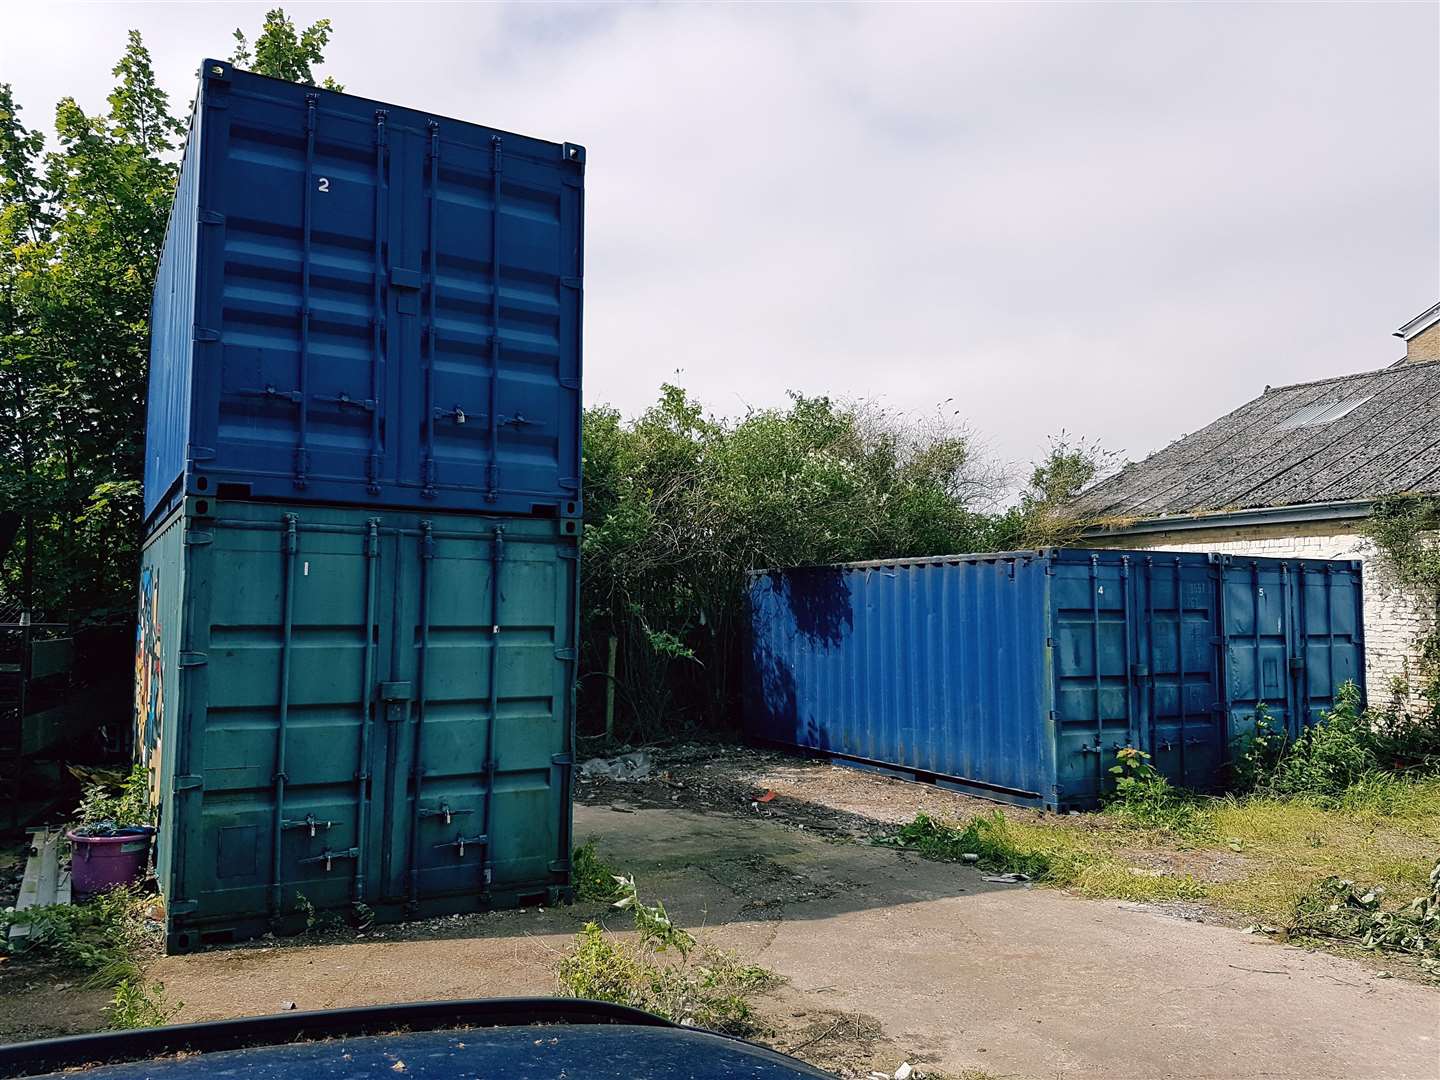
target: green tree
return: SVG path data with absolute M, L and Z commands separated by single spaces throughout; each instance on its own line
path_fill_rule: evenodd
M 583 641 L 587 690 L 603 688 L 610 636 L 617 638 L 622 721 L 634 735 L 653 735 L 691 723 L 719 724 L 730 720 L 736 703 L 748 571 L 761 568 L 977 550 L 991 546 L 993 517 L 984 510 L 999 492 L 1000 478 L 977 458 L 965 430 L 942 418 L 920 419 L 821 397 L 793 396 L 787 408 L 754 410 L 735 421 L 713 417 L 678 387 L 666 386 L 655 404 L 630 423 L 606 406 L 587 410 L 584 435 L 587 520 L 583 543 Z M 595 711 L 603 694 L 586 692 L 584 706 Z
M 263 26 L 252 47 L 243 31 L 237 28 L 234 32 L 236 44 L 231 59 L 234 64 L 260 74 L 312 86 L 316 84 L 312 67 L 324 63 L 324 52 L 332 33 L 330 19 L 320 19 L 302 30 L 281 8 L 275 8 L 266 13 Z M 329 90 L 343 91 L 343 86 L 327 75 L 319 84 Z
M 178 153 L 186 128 L 157 82 L 151 57 L 139 33 L 132 30 L 112 72 L 115 82 L 105 110 L 90 115 L 72 97 L 60 101 L 54 113 L 55 149 L 45 154 L 43 135 L 24 126 L 10 87 L 0 83 L 0 591 L 44 616 L 58 617 L 131 612 L 138 544 L 151 293 L 177 176 Z M 268 13 L 252 53 L 239 33 L 240 51 L 263 73 L 310 83 L 332 31 L 326 19 L 300 31 L 280 8 Z

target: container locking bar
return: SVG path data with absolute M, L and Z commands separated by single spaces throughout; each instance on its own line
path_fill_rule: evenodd
M 420 568 L 418 626 L 419 634 L 416 668 L 417 695 L 412 748 L 411 781 L 414 803 L 409 832 L 410 865 L 409 872 L 409 906 L 413 909 L 419 903 L 419 843 L 420 801 L 423 796 L 428 663 L 430 640 L 431 591 L 433 586 L 435 546 L 432 522 L 423 519 L 420 523 Z
M 464 858 L 466 846 L 477 847 L 481 846 L 485 847 L 488 856 L 489 841 L 487 835 L 480 835 L 468 837 L 461 834 L 452 841 L 432 845 L 435 849 L 452 848 L 457 849 L 457 858 Z
M 491 238 L 492 242 L 491 257 L 492 288 L 491 293 L 491 375 L 489 387 L 489 413 L 490 459 L 488 465 L 488 487 L 486 498 L 490 501 L 497 500 L 499 484 L 499 423 L 498 398 L 502 353 L 501 330 L 501 249 L 502 203 L 502 139 L 498 136 L 492 136 L 493 170 L 492 177 L 493 189 Z
M 368 845 L 368 816 L 370 801 L 370 748 L 371 726 L 374 710 L 374 677 L 376 662 L 376 636 L 374 632 L 379 554 L 379 519 L 371 518 L 367 520 L 364 552 L 366 560 L 365 607 L 365 637 L 366 645 L 361 692 L 363 705 L 356 775 L 356 793 L 357 840 L 360 845 Z M 353 890 L 355 902 L 363 902 L 366 894 L 364 847 L 356 860 Z
M 443 817 L 445 825 L 451 824 L 452 818 L 473 813 L 473 809 L 453 809 L 446 800 L 442 800 L 435 809 L 421 809 L 418 813 L 421 818 L 434 817 Z
M 311 265 L 312 261 L 313 195 L 316 184 L 314 172 L 315 163 L 317 94 L 306 94 L 307 109 L 306 120 L 305 172 L 302 214 L 301 297 L 299 317 L 300 334 L 298 364 L 299 426 L 295 455 L 294 487 L 302 489 L 308 485 L 308 424 L 307 395 L 311 317 Z
M 430 406 L 425 415 L 425 449 L 422 467 L 422 496 L 428 498 L 436 497 L 436 476 L 434 420 L 436 341 L 436 311 L 438 286 L 437 235 L 439 167 L 440 149 L 439 124 L 431 119 L 427 124 L 429 139 L 428 172 L 428 224 L 427 259 L 428 289 L 425 294 L 426 304 L 422 335 L 424 354 L 424 391 L 426 404 Z
M 312 395 L 312 400 L 332 403 L 342 410 L 346 408 L 353 408 L 368 412 L 375 412 L 378 403 L 373 399 L 354 399 L 347 393 L 343 391 L 335 395 Z
M 343 850 L 335 850 L 327 849 L 318 855 L 299 860 L 300 864 L 318 864 L 323 863 L 326 872 L 331 871 L 334 860 L 345 859 L 358 859 L 361 851 L 357 846 Z
M 273 385 L 268 385 L 262 388 L 253 388 L 247 387 L 238 389 L 236 393 L 241 396 L 259 397 L 271 400 L 282 400 L 298 405 L 302 400 L 302 393 L 298 390 L 279 390 Z
M 282 846 L 286 773 L 287 730 L 293 646 L 294 570 L 298 552 L 298 515 L 285 513 L 283 543 L 282 642 L 274 766 L 274 822 L 272 840 L 271 915 L 276 918 L 280 915 L 282 888 Z
M 381 385 L 381 367 L 384 361 L 383 350 L 385 342 L 385 299 L 383 293 L 383 230 L 386 199 L 386 110 L 375 110 L 375 181 L 373 271 L 372 357 L 370 366 L 371 400 L 379 401 Z M 367 460 L 367 492 L 372 496 L 380 494 L 379 481 L 381 466 L 380 420 L 379 409 L 371 409 L 370 451 Z M 363 873 L 357 868 L 357 886 L 363 889 Z
M 327 820 L 319 820 L 312 814 L 307 814 L 304 819 L 282 819 L 281 828 L 285 830 L 296 829 L 308 829 L 310 837 L 315 837 L 320 829 L 328 830 L 334 827 L 338 822 Z

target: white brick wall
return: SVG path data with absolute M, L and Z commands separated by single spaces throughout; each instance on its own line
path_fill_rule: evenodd
M 1383 706 L 1389 703 L 1396 683 L 1410 680 L 1418 661 L 1417 639 L 1435 626 L 1436 598 L 1432 595 L 1421 595 L 1398 584 L 1385 559 L 1379 558 L 1371 540 L 1353 531 L 1320 530 L 1309 526 L 1291 533 L 1270 526 L 1229 529 L 1184 530 L 1097 539 L 1097 546 L 1173 551 L 1211 552 L 1279 558 L 1356 559 L 1363 560 L 1364 622 L 1368 695 L 1371 705 Z

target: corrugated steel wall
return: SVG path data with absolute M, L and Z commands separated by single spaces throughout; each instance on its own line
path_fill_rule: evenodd
M 159 870 L 173 947 L 244 936 L 303 916 L 304 903 L 335 911 L 361 901 L 386 918 L 410 912 L 469 909 L 531 896 L 550 900 L 568 881 L 573 668 L 577 575 L 576 540 L 560 521 L 190 500 L 145 549 L 144 566 L 166 616 L 141 638 L 154 641 L 163 674 L 141 694 L 143 746 L 163 748 Z
M 1146 750 L 1159 770 L 1176 784 L 1205 789 L 1223 784 L 1233 742 L 1252 730 L 1259 701 L 1292 735 L 1322 714 L 1346 679 L 1364 684 L 1359 563 L 1227 558 L 1086 549 L 805 568 L 755 575 L 751 590 L 752 644 L 747 675 L 746 728 L 755 737 L 926 775 L 977 793 L 1049 806 L 1092 805 L 1105 793 L 1116 751 L 1128 745 Z
M 747 716 L 751 733 L 757 737 L 969 781 L 1021 799 L 1040 800 L 1054 783 L 1054 740 L 1048 729 L 1045 599 L 1048 581 L 1042 560 L 1023 555 L 950 561 L 920 561 L 852 568 L 816 567 L 756 575 L 751 588 L 752 628 Z
M 189 494 L 574 517 L 578 515 L 584 150 L 396 106 L 275 80 L 207 60 L 156 290 L 145 508 L 152 526 L 169 511 L 178 480 Z

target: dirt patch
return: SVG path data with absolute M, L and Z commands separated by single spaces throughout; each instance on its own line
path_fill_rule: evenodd
M 110 991 L 81 989 L 74 974 L 48 965 L 6 965 L 0 968 L 0 1043 L 16 1042 L 92 1032 L 104 1027 L 104 1008 L 111 998 Z
M 650 773 L 635 780 L 580 776 L 576 788 L 576 802 L 625 808 L 679 808 L 773 821 L 835 840 L 863 840 L 885 835 L 920 812 L 951 819 L 963 819 L 996 809 L 996 804 L 928 784 L 920 784 L 819 759 L 730 744 L 690 743 L 646 750 L 653 764 Z M 1009 807 L 1006 812 L 1022 820 L 1042 818 L 1041 812 Z
M 780 1006 L 770 1011 L 766 1017 L 775 1027 L 765 1040 L 772 1048 L 799 1058 L 816 1067 L 843 1077 L 868 1077 L 872 1069 L 892 1072 L 897 1066 L 889 1063 L 896 1053 L 884 1036 L 882 1023 L 873 1016 L 834 1009 L 816 1009 Z

